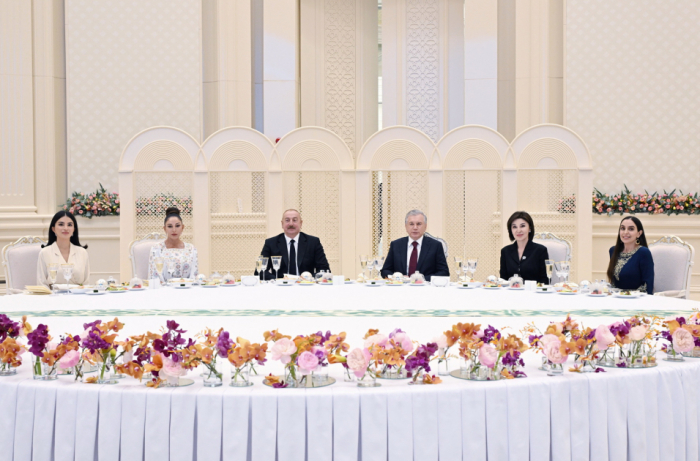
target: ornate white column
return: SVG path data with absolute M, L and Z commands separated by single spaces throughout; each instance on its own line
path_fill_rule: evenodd
M 446 132 L 464 124 L 464 0 L 384 0 L 382 18 L 383 60 L 382 65 L 383 105 L 383 126 L 405 125 L 421 130 L 435 142 Z
M 241 126 L 252 127 L 253 103 L 252 72 L 252 5 L 250 0 L 203 0 L 202 7 L 203 72 L 204 76 L 203 93 L 204 139 L 219 129 L 230 126 Z
M 497 130 L 498 84 L 498 3 L 494 1 L 472 0 L 465 0 L 464 32 L 465 38 L 464 83 L 465 87 L 464 112 L 464 125 L 474 124 L 485 126 Z
M 301 0 L 301 112 L 301 126 L 319 126 L 327 128 L 341 137 L 355 156 L 368 137 L 377 131 L 378 74 L 377 0 Z
M 273 140 L 284 135 L 298 127 L 300 118 L 299 109 L 299 93 L 300 89 L 299 68 L 299 9 L 298 0 L 268 0 L 263 3 L 263 123 L 264 134 Z

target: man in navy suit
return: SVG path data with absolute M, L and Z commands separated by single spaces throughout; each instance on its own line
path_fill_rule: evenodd
M 284 211 L 281 224 L 284 232 L 277 236 L 266 239 L 261 255 L 265 257 L 278 256 L 282 257 L 279 273 L 286 274 L 299 275 L 307 271 L 314 275 L 321 270 L 330 270 L 329 265 L 319 238 L 301 232 L 302 222 L 300 214 L 297 210 L 292 209 Z M 264 272 L 265 279 L 276 279 L 276 273 L 272 267 L 271 258 Z
M 412 210 L 407 213 L 405 220 L 405 226 L 409 237 L 404 237 L 391 242 L 388 254 L 382 269 L 382 276 L 385 278 L 397 272 L 410 276 L 417 271 L 424 275 L 428 282 L 432 276 L 449 276 L 449 270 L 442 245 L 438 240 L 424 236 L 427 226 L 427 217 L 422 211 Z

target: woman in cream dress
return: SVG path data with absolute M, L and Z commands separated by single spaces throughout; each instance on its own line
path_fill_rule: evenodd
M 79 241 L 78 224 L 73 214 L 67 211 L 58 211 L 51 220 L 48 236 L 48 243 L 40 250 L 37 266 L 37 284 L 49 287 L 50 283 L 49 274 L 49 264 L 55 263 L 59 265 L 56 280 L 57 285 L 67 283 L 79 285 L 87 284 L 90 273 L 89 258 L 86 250 L 88 245 L 82 246 Z M 72 275 L 70 280 L 65 280 L 61 265 L 72 264 Z
M 153 246 L 149 258 L 149 268 L 148 270 L 149 278 L 158 278 L 158 273 L 155 262 L 156 258 L 163 258 L 163 268 L 161 280 L 165 280 L 166 275 L 172 278 L 194 278 L 198 275 L 197 258 L 197 250 L 192 244 L 183 242 L 181 236 L 185 226 L 182 221 L 179 210 L 175 207 L 171 207 L 166 210 L 164 229 L 166 236 L 166 240 Z M 172 275 L 168 271 L 169 263 L 172 263 L 173 269 Z

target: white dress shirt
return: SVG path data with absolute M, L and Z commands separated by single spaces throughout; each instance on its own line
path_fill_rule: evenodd
M 297 276 L 298 275 L 302 275 L 299 273 L 298 266 L 298 259 L 299 245 L 298 247 L 300 234 L 297 234 L 295 238 L 294 236 L 294 240 L 295 252 L 297 261 L 294 261 L 295 266 L 297 270 L 296 271 Z M 285 234 L 288 256 L 288 260 L 290 255 L 291 247 L 290 249 L 292 239 Z M 291 265 L 291 261 L 286 272 L 291 273 L 289 270 L 289 266 Z
M 422 243 L 424 236 L 421 236 L 418 240 L 414 240 L 409 237 L 408 242 L 406 272 L 404 273 L 409 274 L 409 267 L 411 255 L 413 251 L 413 241 L 417 242 L 418 244 L 416 248 L 417 254 L 417 263 L 420 257 L 420 252 L 422 247 Z
M 49 288 L 48 263 L 67 264 L 73 264 L 73 271 L 70 281 L 66 281 L 59 266 L 59 268 L 56 280 L 56 284 L 63 284 L 68 283 L 80 285 L 87 284 L 90 273 L 88 254 L 84 248 L 71 244 L 69 256 L 67 262 L 63 257 L 59 248 L 55 241 L 52 245 L 44 247 L 40 252 L 37 264 L 37 284 L 43 285 Z

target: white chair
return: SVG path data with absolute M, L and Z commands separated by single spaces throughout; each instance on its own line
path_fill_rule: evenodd
M 146 234 L 143 238 L 137 239 L 131 242 L 129 248 L 129 256 L 132 266 L 132 277 L 138 277 L 144 280 L 149 280 L 148 268 L 150 252 L 152 247 L 165 239 L 165 235 L 157 232 Z
M 694 263 L 694 247 L 675 236 L 665 236 L 650 244 L 648 249 L 651 251 L 654 263 L 654 295 L 688 299 L 690 294 L 691 269 Z
M 25 236 L 12 243 L 5 246 L 2 250 L 2 264 L 5 268 L 6 280 L 7 294 L 21 294 L 27 285 L 37 285 L 37 266 L 41 245 L 48 243 L 40 237 L 29 236 Z
M 555 262 L 571 260 L 571 243 L 564 239 L 559 238 L 555 234 L 547 232 L 542 232 L 540 233 L 536 233 L 533 238 L 533 242 L 543 245 L 547 247 L 549 259 L 555 261 Z M 554 274 L 552 276 L 552 283 L 557 283 L 564 280 Z
M 424 235 L 428 237 L 436 240 L 442 244 L 445 255 L 446 260 L 448 257 L 448 247 L 447 242 L 443 239 L 432 235 L 425 231 Z

